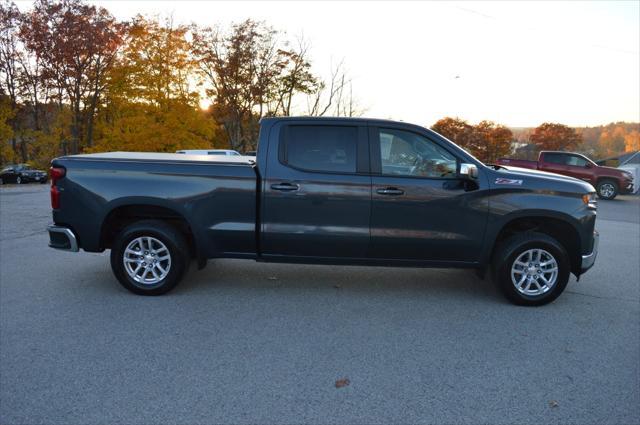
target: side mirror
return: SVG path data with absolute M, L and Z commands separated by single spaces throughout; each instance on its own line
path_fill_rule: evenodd
M 586 166 L 584 167 L 589 169 L 593 167 L 591 163 L 588 162 L 584 165 Z
M 476 179 L 478 176 L 478 169 L 476 165 L 474 164 L 467 163 L 463 163 L 460 166 L 459 176 L 464 177 L 471 179 Z

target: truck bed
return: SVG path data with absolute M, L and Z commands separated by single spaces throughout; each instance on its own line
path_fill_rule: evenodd
M 83 154 L 64 157 L 64 159 L 76 160 L 103 161 L 133 161 L 138 162 L 142 161 L 183 162 L 199 162 L 229 165 L 238 165 L 253 166 L 255 163 L 255 158 L 251 157 L 239 156 L 211 155 L 202 155 L 167 153 L 146 152 L 107 152 L 103 153 Z
M 500 158 L 495 162 L 499 165 L 509 166 L 516 167 L 532 169 L 537 170 L 538 168 L 538 161 L 526 160 L 507 158 Z
M 257 184 L 258 178 L 257 169 L 252 158 L 227 156 L 128 152 L 110 152 L 59 157 L 52 161 L 52 166 L 66 169 L 66 177 L 59 182 L 61 208 L 53 211 L 54 222 L 58 224 L 73 224 L 74 231 L 79 237 L 80 247 L 88 251 L 100 251 L 109 247 L 109 235 L 105 236 L 99 229 L 95 229 L 95 223 L 108 222 L 112 217 L 135 214 L 144 214 L 152 206 L 164 216 L 174 215 L 184 217 L 195 238 L 200 252 L 207 256 L 225 255 L 243 257 L 254 257 L 256 253 Z

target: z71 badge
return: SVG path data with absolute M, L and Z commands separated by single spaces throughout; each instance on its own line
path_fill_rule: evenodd
M 496 178 L 495 183 L 495 184 L 502 185 L 521 185 L 523 184 L 523 180 L 516 179 L 500 178 Z

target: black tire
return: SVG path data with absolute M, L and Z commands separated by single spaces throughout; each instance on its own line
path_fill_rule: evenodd
M 596 188 L 597 193 L 599 198 L 605 200 L 612 200 L 618 195 L 619 191 L 618 184 L 614 181 L 609 179 L 605 179 L 598 182 Z
M 113 243 L 110 256 L 112 271 L 120 283 L 131 292 L 141 295 L 161 295 L 173 289 L 181 280 L 188 266 L 190 257 L 189 252 L 189 247 L 183 234 L 175 228 L 164 222 L 156 220 L 143 220 L 129 225 L 119 233 Z M 168 249 L 170 257 L 170 265 L 168 273 L 164 278 L 156 283 L 150 284 L 141 283 L 133 279 L 125 269 L 124 260 L 125 250 L 128 245 L 137 238 L 147 236 L 159 240 Z
M 565 289 L 569 280 L 570 268 L 570 259 L 564 247 L 555 239 L 545 234 L 532 232 L 528 232 L 513 236 L 502 243 L 495 253 L 493 259 L 493 273 L 494 281 L 505 297 L 513 304 L 527 306 L 538 306 L 547 304 L 555 300 Z M 557 274 L 555 283 L 543 293 L 534 296 L 525 294 L 516 288 L 516 284 L 512 279 L 512 267 L 519 256 L 532 249 L 540 249 L 553 256 L 557 265 Z M 526 273 L 521 273 L 514 276 L 524 276 L 522 281 L 526 286 Z M 536 264 L 529 263 L 531 268 L 535 268 Z M 543 273 L 544 278 L 551 275 Z M 531 279 L 538 280 L 534 274 Z
M 47 180 L 45 179 L 39 182 L 42 184 L 46 184 L 47 182 Z

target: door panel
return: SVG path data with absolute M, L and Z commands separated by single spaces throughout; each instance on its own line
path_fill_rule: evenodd
M 263 194 L 261 249 L 264 256 L 275 255 L 287 257 L 341 257 L 364 258 L 369 242 L 370 211 L 371 205 L 371 177 L 367 174 L 368 160 L 368 147 L 366 141 L 366 126 L 348 125 L 326 121 L 320 126 L 316 120 L 307 124 L 303 121 L 292 125 L 284 123 L 276 126 L 270 136 L 266 175 L 264 179 Z M 328 171 L 300 169 L 301 167 L 324 168 Z
M 412 135 L 390 129 L 371 129 L 372 171 L 380 173 L 372 178 L 371 242 L 368 254 L 371 258 L 400 259 L 430 261 L 475 261 L 480 257 L 487 216 L 486 186 L 481 175 L 477 184 L 457 177 L 449 172 L 449 162 L 454 155 L 430 150 L 429 144 L 437 144 L 423 135 Z M 427 144 L 412 152 L 407 146 Z M 381 175 L 391 172 L 395 175 Z M 444 174 L 444 178 L 434 176 Z
M 593 174 L 591 169 L 587 167 L 588 162 L 583 156 L 567 154 L 566 157 L 566 161 L 567 175 L 589 182 L 591 182 Z
M 542 161 L 539 165 L 541 170 L 549 172 L 567 175 L 566 155 L 562 153 L 545 153 L 543 156 Z

